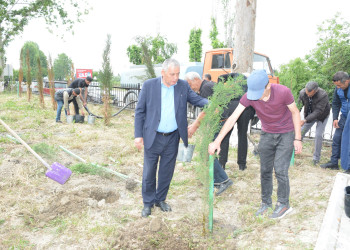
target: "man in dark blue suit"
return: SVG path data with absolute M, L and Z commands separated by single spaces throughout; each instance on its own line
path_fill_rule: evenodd
M 187 82 L 179 79 L 180 69 L 180 65 L 175 59 L 166 59 L 162 66 L 161 77 L 156 78 L 145 81 L 142 87 L 135 112 L 135 145 L 139 150 L 144 146 L 144 163 L 142 185 L 142 192 L 144 207 L 141 213 L 142 217 L 148 217 L 151 213 L 151 208 L 155 205 L 165 212 L 171 211 L 171 207 L 165 202 L 166 198 L 174 171 L 180 137 L 185 145 L 188 145 L 187 101 L 193 105 L 201 107 L 205 106 L 208 102 L 208 100 L 197 95 L 190 87 Z M 159 162 L 158 179 L 158 186 L 156 178 L 158 161 Z

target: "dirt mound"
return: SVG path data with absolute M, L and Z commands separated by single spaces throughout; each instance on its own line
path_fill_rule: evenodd
M 59 186 L 40 209 L 40 215 L 38 216 L 38 220 L 43 221 L 49 221 L 59 216 L 69 216 L 75 214 L 80 213 L 88 208 L 101 208 L 107 203 L 116 203 L 120 197 L 119 190 L 111 187 L 115 185 L 115 180 L 100 179 L 102 177 L 84 176 L 89 180 L 71 178 L 64 186 Z M 95 182 L 100 182 L 100 184 L 93 183 Z

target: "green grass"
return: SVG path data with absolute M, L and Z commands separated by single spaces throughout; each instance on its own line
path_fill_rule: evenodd
M 53 159 L 56 154 L 57 150 L 54 146 L 47 145 L 46 143 L 40 143 L 33 146 L 32 147 L 35 152 L 42 156 L 45 156 L 50 159 Z
M 74 173 L 83 174 L 98 175 L 104 177 L 108 177 L 111 175 L 108 173 L 102 168 L 90 163 L 77 163 L 77 164 L 70 166 L 70 168 Z

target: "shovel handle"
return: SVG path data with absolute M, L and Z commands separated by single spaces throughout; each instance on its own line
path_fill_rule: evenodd
M 31 152 L 36 158 L 40 161 L 49 169 L 51 169 L 49 164 L 44 161 L 31 147 L 27 144 L 17 135 L 15 131 L 14 131 L 4 122 L 0 119 L 1 124 L 12 134 L 15 138 Z

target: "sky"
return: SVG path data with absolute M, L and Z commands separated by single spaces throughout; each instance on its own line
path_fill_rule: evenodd
M 7 63 L 13 65 L 14 69 L 19 69 L 19 57 L 20 49 L 26 41 L 36 42 L 41 50 L 48 56 L 50 54 L 53 60 L 61 53 L 65 53 L 73 61 L 75 68 L 99 70 L 102 68 L 102 55 L 106 44 L 107 34 L 111 34 L 111 62 L 113 71 L 115 75 L 127 69 L 130 65 L 126 52 L 128 46 L 135 43 L 135 36 L 155 36 L 159 33 L 162 36 L 167 38 L 168 42 L 177 44 L 178 52 L 173 57 L 182 62 L 187 62 L 189 47 L 188 42 L 190 30 L 194 28 L 202 28 L 202 35 L 203 51 L 211 49 L 209 35 L 211 27 L 210 19 L 212 15 L 216 16 L 219 34 L 219 39 L 223 40 L 224 36 L 223 20 L 220 16 L 220 0 L 179 0 L 175 1 L 163 0 L 130 0 L 126 1 L 116 0 L 87 0 L 92 8 L 89 15 L 84 18 L 84 22 L 76 24 L 74 28 L 74 35 L 66 32 L 62 40 L 60 36 L 63 31 L 57 30 L 52 34 L 47 31 L 43 20 L 37 19 L 30 22 L 21 36 L 16 37 L 6 49 Z M 274 68 L 279 68 L 280 64 L 285 64 L 298 57 L 303 57 L 316 47 L 317 39 L 317 28 L 323 21 L 333 18 L 338 11 L 341 17 L 350 23 L 350 15 L 344 11 L 350 11 L 350 0 L 258 0 L 255 33 L 255 51 L 269 56 Z

